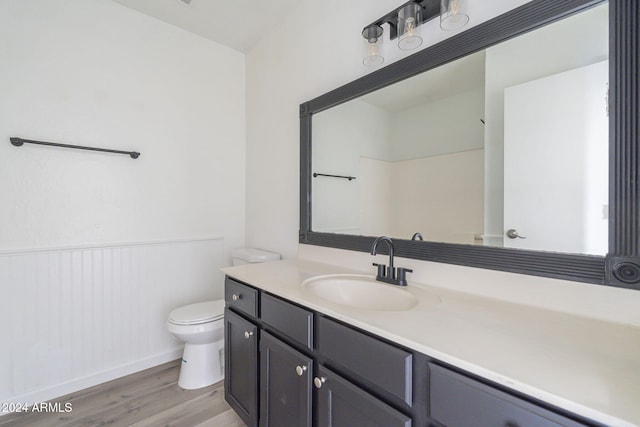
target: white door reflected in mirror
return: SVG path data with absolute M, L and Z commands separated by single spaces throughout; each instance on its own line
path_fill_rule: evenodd
M 608 201 L 608 164 L 602 160 L 608 158 L 608 119 L 606 107 L 606 93 L 608 85 L 608 60 L 596 63 L 510 87 L 505 89 L 504 186 L 504 222 L 507 232 L 504 238 L 504 246 L 508 247 L 603 255 L 608 252 L 608 220 L 602 216 L 602 208 Z M 515 230 L 527 237 L 526 241 L 511 236 Z

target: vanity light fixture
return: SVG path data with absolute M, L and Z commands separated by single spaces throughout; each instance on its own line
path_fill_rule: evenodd
M 421 29 L 421 8 L 419 4 L 411 2 L 402 7 L 398 12 L 398 47 L 403 50 L 414 50 L 422 44 Z
M 456 30 L 465 26 L 469 22 L 468 7 L 468 0 L 441 0 L 440 26 L 444 30 Z
M 364 39 L 363 44 L 363 65 L 371 67 L 378 66 L 384 62 L 384 58 L 382 54 L 383 36 L 382 38 L 383 31 L 382 27 L 378 25 L 373 24 L 363 28 L 362 35 Z
M 463 27 L 469 21 L 468 8 L 468 0 L 416 0 L 407 2 L 365 27 L 362 32 L 363 40 L 363 65 L 371 67 L 381 65 L 384 61 L 382 50 L 383 36 L 383 24 L 387 24 L 389 28 L 389 40 L 397 40 L 398 48 L 405 51 L 413 50 L 422 45 L 421 25 L 440 15 L 440 27 L 445 30 L 456 30 Z

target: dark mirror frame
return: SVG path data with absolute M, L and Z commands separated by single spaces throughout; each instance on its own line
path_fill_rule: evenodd
M 409 258 L 613 286 L 640 290 L 640 182 L 639 177 L 640 149 L 639 145 L 640 117 L 639 55 L 640 45 L 640 5 L 638 1 L 620 0 L 609 0 L 609 109 L 610 113 L 609 122 L 609 252 L 605 257 L 494 247 L 394 239 L 396 255 Z M 434 45 L 300 105 L 300 243 L 368 252 L 375 237 L 313 232 L 311 219 L 311 194 L 312 118 L 314 114 L 415 75 L 603 3 L 605 0 L 534 0 L 522 6 Z

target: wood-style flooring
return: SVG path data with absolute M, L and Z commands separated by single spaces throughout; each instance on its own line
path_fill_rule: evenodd
M 72 411 L 59 413 L 44 413 L 32 412 L 11 414 L 0 417 L 0 426 L 56 427 L 61 426 L 142 426 L 213 427 L 244 427 L 245 425 L 224 400 L 224 383 L 220 382 L 208 387 L 196 390 L 182 390 L 177 383 L 180 365 L 177 360 L 55 399 L 51 402 L 59 402 L 62 409 L 66 403 L 71 404 Z

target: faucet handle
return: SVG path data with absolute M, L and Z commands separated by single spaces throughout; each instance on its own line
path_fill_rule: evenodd
M 402 286 L 406 286 L 407 284 L 406 277 L 406 273 L 412 273 L 413 271 L 412 269 L 400 267 L 396 267 L 396 280 L 398 285 Z
M 387 266 L 383 264 L 373 263 L 372 264 L 372 265 L 377 267 L 377 277 L 386 277 L 386 270 Z

